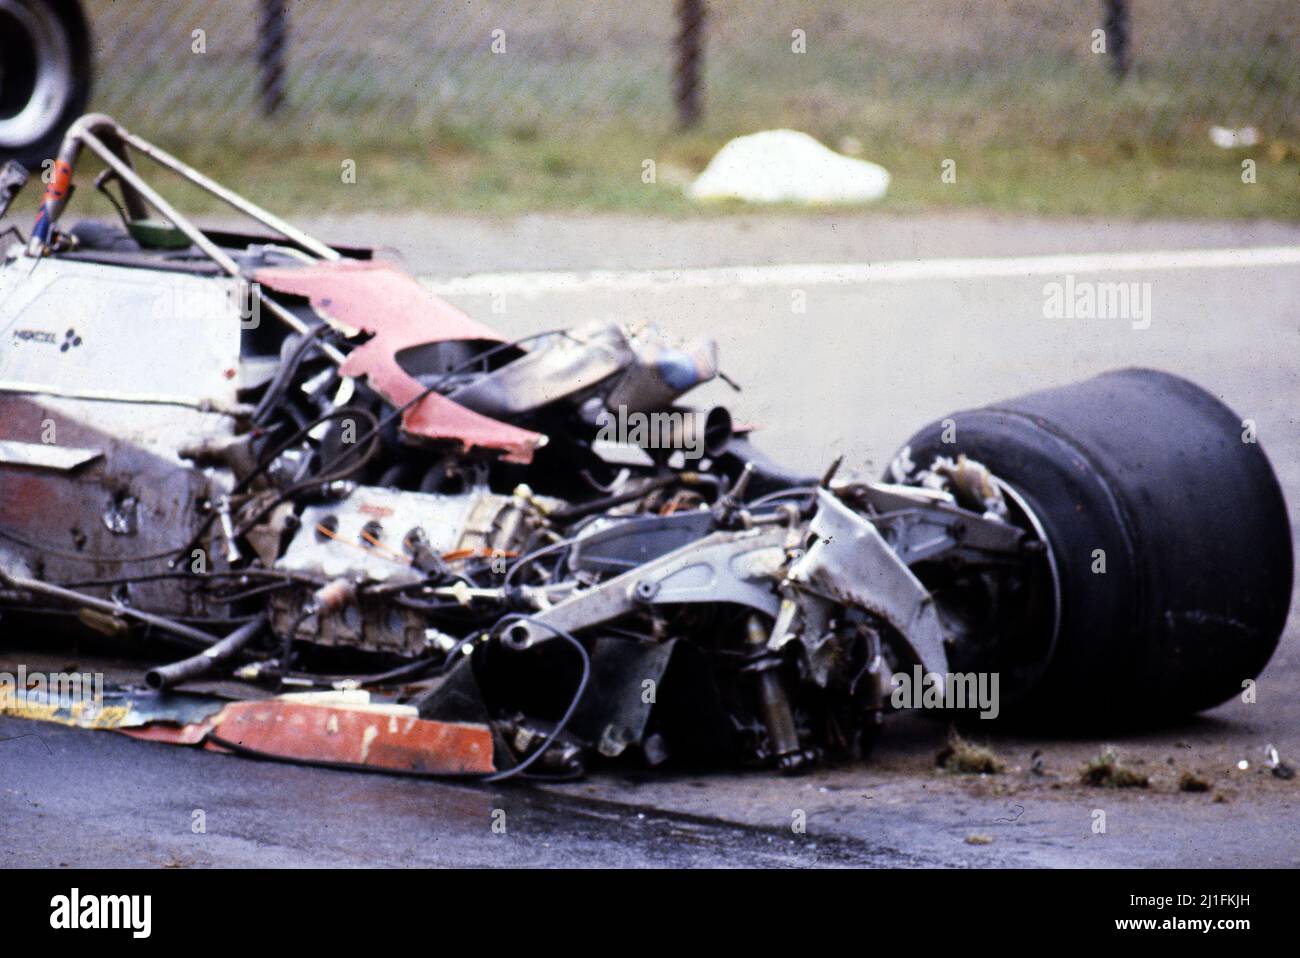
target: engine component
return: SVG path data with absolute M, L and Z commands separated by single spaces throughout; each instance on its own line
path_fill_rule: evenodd
M 431 494 L 361 486 L 340 501 L 308 506 L 299 517 L 301 526 L 276 564 L 279 569 L 331 577 L 347 575 L 359 581 L 421 580 L 424 576 L 416 564 L 420 546 L 439 557 L 470 556 L 490 557 L 514 552 L 529 531 L 529 520 L 534 508 L 521 497 L 501 495 L 482 489 L 456 495 Z
M 429 494 L 363 486 L 356 488 L 340 501 L 309 506 L 302 511 L 299 528 L 275 566 L 278 570 L 334 579 L 341 577 L 356 584 L 383 583 L 396 587 L 426 583 L 430 570 L 454 571 L 467 558 L 494 561 L 500 574 L 505 572 L 505 559 L 515 555 L 540 518 L 539 509 L 556 503 L 522 489 L 519 495 L 504 496 L 481 489 L 458 495 Z M 352 647 L 410 655 L 422 654 L 429 644 L 428 626 L 421 608 L 394 603 L 391 592 L 374 595 L 358 590 L 351 600 L 327 608 L 318 603 L 304 603 L 305 590 L 300 588 L 277 594 L 272 600 L 274 633 L 326 645 Z M 314 614 L 306 618 L 297 612 L 307 606 Z
M 577 774 L 591 758 L 745 760 L 797 771 L 821 755 L 863 755 L 879 727 L 893 681 L 914 676 L 914 706 L 963 707 L 955 677 L 993 676 L 989 713 L 1091 718 L 1102 689 L 1111 717 L 1148 717 L 1214 706 L 1261 672 L 1288 614 L 1293 569 L 1288 515 L 1276 479 L 1250 428 L 1207 392 L 1169 375 L 1133 369 L 962 414 L 918 432 L 881 484 L 840 477 L 839 461 L 816 477 L 769 462 L 724 411 L 681 408 L 684 391 L 721 374 L 712 341 L 677 342 L 650 324 L 603 324 L 506 341 L 369 251 L 328 246 L 196 172 L 101 114 L 69 127 L 27 245 L 8 247 L 0 264 L 0 324 L 13 335 L 0 360 L 0 600 L 5 616 L 35 614 L 127 643 L 166 638 L 203 654 L 147 673 L 155 689 L 211 675 L 330 694 L 214 709 L 159 735 L 271 755 L 430 773 Z M 155 161 L 283 238 L 199 229 L 140 175 L 132 156 Z M 127 228 L 60 225 L 83 148 L 106 165 L 100 186 L 119 193 Z

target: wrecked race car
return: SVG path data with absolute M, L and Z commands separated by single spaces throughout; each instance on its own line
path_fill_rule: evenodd
M 1061 726 L 1142 721 L 1210 708 L 1235 694 L 1269 662 L 1289 610 L 1293 555 L 1287 509 L 1265 454 L 1238 416 L 1205 390 L 1164 372 L 1133 368 L 954 415 L 920 429 L 877 481 L 825 467 L 786 469 L 764 456 L 725 410 L 682 406 L 687 391 L 722 374 L 713 342 L 678 343 L 645 323 L 610 323 L 504 339 L 365 249 L 328 246 L 226 189 L 102 115 L 85 116 L 68 130 L 30 238 L 7 249 L 0 274 L 0 602 L 9 639 L 75 629 L 152 659 L 90 709 L 49 700 L 41 716 L 246 754 L 424 774 L 576 776 L 595 759 L 762 764 L 793 773 L 821 759 L 865 755 L 909 675 L 924 683 L 926 703 L 961 708 L 962 676 L 995 676 L 999 715 Z M 171 170 L 259 223 L 267 236 L 198 228 L 139 174 L 137 157 Z M 94 184 L 121 213 L 121 224 L 62 223 L 83 149 L 105 165 Z M 9 171 L 6 203 L 23 176 Z

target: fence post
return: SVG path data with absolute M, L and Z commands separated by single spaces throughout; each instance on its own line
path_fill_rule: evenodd
M 1116 76 L 1120 78 L 1127 76 L 1131 65 L 1130 50 L 1130 36 L 1131 26 L 1129 0 L 1104 0 L 1105 10 L 1104 30 L 1112 57 L 1111 65 Z
M 257 54 L 259 66 L 259 91 L 263 115 L 269 116 L 278 111 L 285 101 L 285 67 L 284 63 L 288 29 L 288 14 L 282 0 L 261 0 L 260 8 L 261 18 L 257 47 Z
M 677 111 L 679 126 L 684 129 L 692 127 L 698 122 L 702 113 L 702 93 L 701 64 L 705 15 L 705 0 L 675 0 L 678 28 L 675 40 L 676 61 L 674 75 L 674 95 Z

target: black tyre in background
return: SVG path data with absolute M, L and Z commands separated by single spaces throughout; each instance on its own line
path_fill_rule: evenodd
M 1041 675 L 1010 712 L 1066 728 L 1165 719 L 1213 707 L 1242 692 L 1244 682 L 1259 675 L 1276 647 L 1288 615 L 1293 579 L 1292 539 L 1287 508 L 1276 477 L 1260 445 L 1251 441 L 1242 419 L 1210 393 L 1179 377 L 1148 369 L 1127 369 L 953 415 L 956 442 L 945 443 L 943 421 L 922 428 L 909 442 L 911 460 L 922 469 L 937 457 L 964 454 L 983 463 L 1013 489 L 1034 512 L 1052 552 L 1060 597 L 1059 630 Z M 998 671 L 999 662 L 983 661 L 981 667 Z
M 78 0 L 0 0 L 0 160 L 15 158 L 34 171 L 40 169 L 44 160 L 54 158 L 66 127 L 84 112 L 90 93 L 92 72 L 89 30 Z

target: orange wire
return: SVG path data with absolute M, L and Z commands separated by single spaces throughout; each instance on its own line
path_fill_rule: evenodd
M 405 557 L 399 557 L 368 533 L 362 530 L 361 535 L 369 541 L 381 553 L 379 557 L 405 565 L 410 565 L 410 560 Z M 347 546 L 361 550 L 367 554 L 373 554 L 371 550 L 357 543 L 351 542 L 340 537 L 326 526 L 318 523 L 315 529 L 321 534 L 334 541 Z

